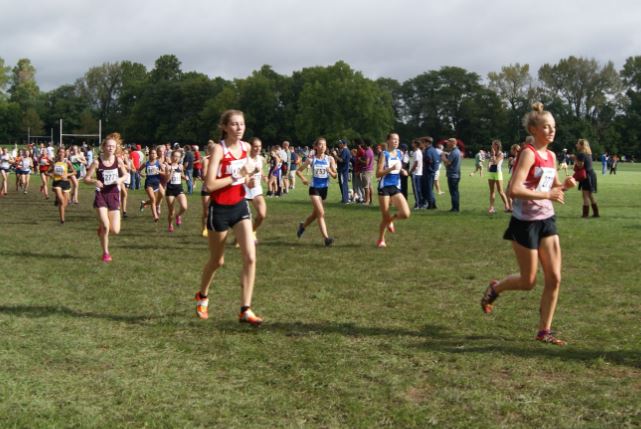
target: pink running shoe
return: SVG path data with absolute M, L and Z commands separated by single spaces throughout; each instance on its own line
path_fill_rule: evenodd
M 108 263 L 112 261 L 112 258 L 110 254 L 108 253 L 104 253 L 102 257 L 102 261 L 105 263 Z
M 181 226 L 182 222 L 182 218 L 181 216 L 177 216 L 176 219 L 176 226 Z
M 390 233 L 394 233 L 396 232 L 395 227 L 393 222 L 390 222 L 387 227 L 387 228 Z
M 386 246 L 386 244 L 384 240 L 378 240 L 376 243 L 376 247 L 379 248 L 385 248 Z

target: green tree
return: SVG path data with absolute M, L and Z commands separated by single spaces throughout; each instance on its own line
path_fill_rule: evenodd
M 309 143 L 317 137 L 323 134 L 331 144 L 339 138 L 351 139 L 361 136 L 375 140 L 382 140 L 388 132 L 392 130 L 394 125 L 394 115 L 391 96 L 373 81 L 364 77 L 362 73 L 353 71 L 345 62 L 340 61 L 332 66 L 306 69 L 294 74 L 294 79 L 303 82 L 297 101 L 297 111 L 295 120 L 296 134 L 304 143 Z
M 179 80 L 182 74 L 181 67 L 181 63 L 175 55 L 163 55 L 155 61 L 155 66 L 150 75 L 152 82 L 167 81 L 175 81 Z
M 10 99 L 18 104 L 23 111 L 29 108 L 35 108 L 40 94 L 40 91 L 35 78 L 36 70 L 29 59 L 23 58 L 18 61 L 17 65 L 13 68 L 10 80 L 10 87 L 9 91 L 11 95 Z
M 0 57 L 0 100 L 7 98 L 6 89 L 10 81 L 11 77 L 10 75 L 11 69 L 10 67 L 6 66 L 4 59 Z
M 80 124 L 80 119 L 81 113 L 91 107 L 85 98 L 81 94 L 78 85 L 63 85 L 45 94 L 44 99 L 44 110 L 46 114 L 43 118 L 46 128 L 57 128 L 59 119 L 63 119 L 65 124 L 65 128 L 71 130 L 78 131 Z M 96 124 L 94 119 L 93 131 L 95 131 Z
M 620 73 L 625 91 L 625 97 L 623 101 L 623 114 L 616 119 L 617 127 L 620 131 L 621 137 L 617 145 L 611 148 L 611 152 L 630 155 L 634 155 L 637 158 L 641 157 L 641 56 L 628 57 Z
M 467 147 L 476 150 L 482 146 L 486 146 L 492 138 L 505 138 L 505 112 L 500 99 L 493 91 L 487 89 L 481 84 L 479 75 L 458 67 L 444 67 L 440 69 L 427 72 L 417 76 L 403 83 L 403 96 L 406 109 L 406 120 L 410 130 L 414 135 L 427 134 L 439 139 L 454 136 L 463 140 Z
M 536 93 L 532 78 L 529 72 L 529 65 L 516 63 L 512 65 L 503 66 L 500 72 L 490 72 L 488 75 L 489 85 L 489 89 L 495 92 L 502 101 L 507 105 L 509 112 L 508 134 L 512 139 L 512 141 L 518 141 L 523 134 L 521 123 L 521 117 L 528 111 Z
M 111 120 L 118 110 L 118 101 L 120 92 L 122 85 L 122 72 L 121 63 L 105 63 L 100 66 L 93 67 L 88 70 L 83 77 L 77 84 L 81 92 L 91 106 L 97 119 L 102 119 L 107 125 Z
M 614 113 L 620 108 L 622 86 L 620 78 L 611 61 L 601 67 L 596 60 L 571 56 L 561 60 L 556 65 L 544 64 L 539 70 L 539 79 L 544 85 L 544 91 L 552 100 L 561 100 L 566 107 L 560 111 L 559 119 L 560 129 L 557 140 L 567 147 L 580 138 L 590 139 L 595 153 L 602 150 L 612 143 L 610 139 L 618 139 L 617 134 L 612 122 Z

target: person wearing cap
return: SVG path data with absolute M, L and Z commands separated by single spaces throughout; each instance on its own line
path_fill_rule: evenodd
M 559 164 L 557 170 L 558 171 L 562 170 L 562 168 L 565 172 L 565 175 L 567 178 L 568 174 L 568 165 L 569 157 L 567 149 L 564 148 L 561 153 L 559 157 Z
M 441 155 L 442 160 L 446 167 L 446 174 L 448 182 L 448 186 L 451 198 L 451 202 L 452 206 L 450 212 L 460 212 L 460 205 L 459 184 L 461 175 L 460 171 L 461 155 L 457 145 L 457 141 L 454 137 L 447 140 L 446 152 Z

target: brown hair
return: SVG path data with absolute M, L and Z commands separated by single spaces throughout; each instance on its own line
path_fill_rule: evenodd
M 232 116 L 238 115 L 244 118 L 244 114 L 241 110 L 229 109 L 222 113 L 219 121 L 218 128 L 221 133 L 220 141 L 226 137 L 226 132 L 224 131 L 224 127 L 227 126 Z
M 498 139 L 494 139 L 491 144 L 492 146 L 497 145 L 498 147 L 499 152 L 503 151 L 502 150 L 502 142 Z
M 531 135 L 530 128 L 539 125 L 541 121 L 544 116 L 553 116 L 550 112 L 544 110 L 544 105 L 540 102 L 536 102 L 532 104 L 532 110 L 524 115 L 522 120 L 522 124 L 527 132 Z

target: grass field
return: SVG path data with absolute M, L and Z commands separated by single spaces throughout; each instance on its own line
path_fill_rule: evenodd
M 563 349 L 534 341 L 542 279 L 535 291 L 502 295 L 492 316 L 483 315 L 478 302 L 488 280 L 514 272 L 517 267 L 509 243 L 501 239 L 509 218 L 507 214 L 487 215 L 487 180 L 467 176 L 472 164 L 466 162 L 461 188 L 461 214 L 450 214 L 448 194 L 438 197 L 439 210 L 415 212 L 387 239 L 388 249 L 375 249 L 378 207 L 340 206 L 337 186 L 331 187 L 326 217 L 336 247 L 324 249 L 317 227 L 311 226 L 300 241 L 295 236 L 296 225 L 311 210 L 303 185 L 286 198 L 268 200 L 268 218 L 259 234 L 258 263 L 254 308 L 267 319 L 259 330 L 238 323 L 240 252 L 229 245 L 225 264 L 210 293 L 210 321 L 196 320 L 193 299 L 207 254 L 206 241 L 199 234 L 199 197 L 191 197 L 185 225 L 172 235 L 136 209 L 143 191 L 130 193 L 130 218 L 124 221 L 122 233 L 111 241 L 112 264 L 101 263 L 90 187 L 83 187 L 80 205 L 70 208 L 65 225 L 60 226 L 53 203 L 42 199 L 35 180 L 29 195 L 11 193 L 0 202 L 0 428 L 115 427 L 358 427 L 555 427 L 641 427 L 641 350 L 640 331 L 641 165 L 621 164 L 618 176 L 599 177 L 600 219 L 582 219 L 579 191 L 568 192 L 566 205 L 556 207 L 563 252 L 563 282 L 554 328 L 570 343 Z

